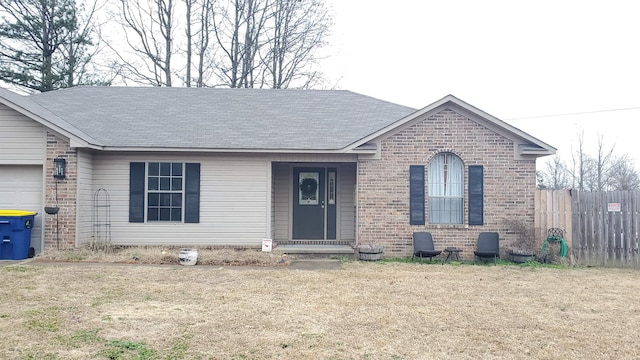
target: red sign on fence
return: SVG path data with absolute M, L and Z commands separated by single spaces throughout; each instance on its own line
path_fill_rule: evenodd
M 620 212 L 621 210 L 621 204 L 619 203 L 608 203 L 607 206 L 608 212 Z

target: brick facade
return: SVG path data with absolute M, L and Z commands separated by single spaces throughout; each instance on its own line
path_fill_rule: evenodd
M 483 231 L 499 231 L 502 253 L 506 253 L 506 249 L 516 236 L 505 229 L 505 220 L 518 219 L 534 225 L 535 158 L 516 161 L 513 141 L 452 110 L 445 109 L 420 120 L 413 125 L 392 135 L 381 141 L 381 159 L 361 159 L 358 163 L 358 243 L 363 244 L 373 243 L 385 245 L 385 257 L 410 257 L 413 247 L 411 234 L 415 231 L 427 231 L 432 232 L 436 249 L 443 249 L 448 246 L 455 246 L 463 249 L 462 258 L 471 259 L 476 246 L 478 234 Z M 425 165 L 425 179 L 428 179 L 428 164 L 432 157 L 441 152 L 451 152 L 460 157 L 464 164 L 465 174 L 464 225 L 437 225 L 428 223 L 428 181 L 425 180 L 426 214 L 426 225 L 409 225 L 409 165 Z M 469 165 L 484 165 L 484 225 L 468 225 L 468 169 Z
M 72 248 L 75 246 L 76 230 L 76 207 L 77 185 L 77 157 L 76 150 L 70 148 L 69 142 L 58 137 L 48 131 L 47 136 L 46 159 L 46 183 L 45 206 L 54 206 L 56 202 L 56 181 L 57 183 L 57 205 L 60 209 L 57 215 L 44 214 L 45 218 L 44 225 L 44 249 L 55 247 L 64 248 Z M 59 180 L 53 179 L 53 162 L 56 157 L 63 157 L 66 161 L 66 178 Z

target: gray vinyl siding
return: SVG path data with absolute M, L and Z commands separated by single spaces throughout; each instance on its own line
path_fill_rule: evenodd
M 76 244 L 79 245 L 90 243 L 93 232 L 93 215 L 94 211 L 93 202 L 93 157 L 91 153 L 79 149 L 77 153 L 77 219 Z
M 260 246 L 263 238 L 268 237 L 269 205 L 268 189 L 270 180 L 270 163 L 266 158 L 246 156 L 212 155 L 197 156 L 186 154 L 161 155 L 155 154 L 94 154 L 93 192 L 102 186 L 109 192 L 111 201 L 111 223 L 112 243 L 127 245 L 209 245 Z M 149 222 L 145 223 L 128 223 L 129 202 L 129 162 L 193 162 L 201 164 L 200 193 L 200 223 Z
M 292 191 L 291 176 L 291 167 L 287 164 L 274 164 L 273 170 L 274 182 L 274 197 L 273 201 L 274 207 L 274 240 L 288 240 L 290 237 L 290 215 L 289 217 Z
M 274 196 L 273 201 L 274 209 L 273 213 L 274 217 L 274 240 L 291 240 L 291 227 L 292 177 L 292 169 L 295 165 L 287 163 L 281 164 L 275 163 L 273 167 L 274 189 Z M 337 192 L 339 207 L 337 212 L 338 220 L 338 227 L 337 232 L 338 240 L 355 240 L 355 213 L 354 198 L 356 175 L 355 164 L 347 163 L 338 164 L 338 181 Z M 332 167 L 331 164 L 322 164 L 330 167 Z
M 338 171 L 339 186 L 338 189 L 338 197 L 340 208 L 338 213 L 340 218 L 339 223 L 339 232 L 341 240 L 355 240 L 356 216 L 356 210 L 354 200 L 356 185 L 356 164 L 342 164 Z
M 0 103 L 0 164 L 44 164 L 46 144 L 46 136 L 43 127 L 35 121 L 32 120 L 10 108 Z

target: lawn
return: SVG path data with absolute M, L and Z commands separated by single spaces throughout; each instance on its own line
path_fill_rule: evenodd
M 341 270 L 292 270 L 287 267 L 163 266 L 133 264 L 67 263 L 45 264 L 33 262 L 0 267 L 0 359 L 405 359 L 574 359 L 640 359 L 640 271 L 600 268 L 553 268 L 506 265 L 467 265 L 345 261 Z

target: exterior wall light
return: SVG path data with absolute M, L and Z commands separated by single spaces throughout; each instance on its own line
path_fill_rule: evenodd
M 64 179 L 66 174 L 66 161 L 64 158 L 58 157 L 54 159 L 53 176 L 56 179 Z

